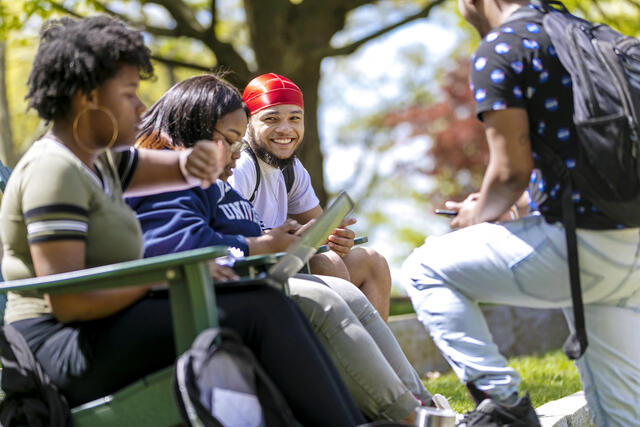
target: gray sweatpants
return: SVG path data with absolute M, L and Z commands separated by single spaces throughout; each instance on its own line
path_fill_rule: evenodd
M 370 418 L 375 419 L 401 420 L 410 414 L 420 403 L 419 399 L 426 402 L 432 397 L 424 387 L 418 375 L 408 361 L 391 331 L 361 291 L 354 285 L 339 278 L 324 276 L 298 275 L 289 280 L 291 295 L 305 314 L 333 360 L 358 406 Z

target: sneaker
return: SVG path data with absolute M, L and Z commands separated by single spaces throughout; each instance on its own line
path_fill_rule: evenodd
M 491 399 L 485 399 L 478 405 L 474 411 L 467 413 L 461 421 L 456 425 L 459 427 L 540 427 L 539 421 L 528 395 L 527 394 L 518 400 L 515 404 L 510 406 L 502 404 Z

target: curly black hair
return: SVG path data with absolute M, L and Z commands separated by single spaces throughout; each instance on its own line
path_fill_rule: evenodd
M 107 16 L 96 16 L 76 20 L 67 17 L 48 21 L 42 27 L 39 46 L 28 81 L 29 90 L 25 98 L 29 100 L 28 109 L 33 108 L 38 112 L 39 116 L 47 121 L 55 120 L 65 116 L 69 112 L 72 96 L 79 90 L 86 94 L 102 85 L 107 80 L 115 76 L 123 64 L 137 66 L 141 80 L 153 76 L 153 67 L 150 60 L 150 50 L 145 46 L 141 32 L 128 27 L 122 22 Z
M 193 146 L 198 140 L 211 139 L 218 120 L 227 114 L 242 108 L 248 116 L 249 112 L 238 90 L 219 75 L 207 74 L 192 77 L 176 84 L 172 87 L 141 116 L 136 146 L 144 148 L 163 149 L 180 149 Z

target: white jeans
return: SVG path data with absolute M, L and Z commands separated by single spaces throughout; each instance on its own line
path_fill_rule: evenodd
M 497 399 L 505 398 L 517 390 L 520 378 L 516 371 L 506 366 L 506 360 L 498 351 L 478 306 L 482 302 L 538 308 L 562 308 L 572 328 L 571 300 L 564 231 L 560 224 L 548 224 L 541 216 L 531 216 L 517 221 L 495 224 L 484 223 L 437 237 L 428 238 L 423 246 L 414 250 L 403 266 L 403 283 L 421 320 L 437 345 L 460 379 Z M 589 345 L 584 355 L 576 362 L 592 416 L 597 426 L 640 426 L 640 410 L 640 233 L 638 229 L 606 231 L 577 230 L 582 289 Z

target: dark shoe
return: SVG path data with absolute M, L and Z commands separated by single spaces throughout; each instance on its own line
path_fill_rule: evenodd
M 491 399 L 486 399 L 481 402 L 474 411 L 466 414 L 463 419 L 456 425 L 459 427 L 540 427 L 539 421 L 528 395 L 528 393 L 517 401 L 514 405 L 510 406 L 502 404 Z
M 472 383 L 470 382 L 465 384 L 470 395 L 475 403 L 477 407 L 481 402 L 489 397 L 487 394 L 475 387 L 476 386 Z

